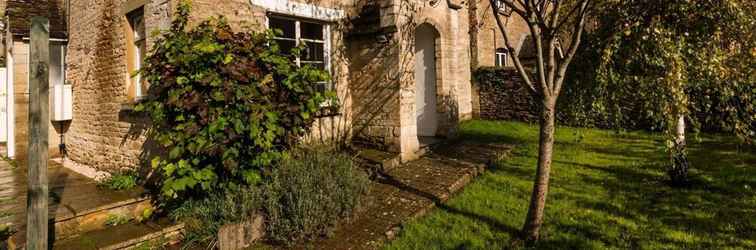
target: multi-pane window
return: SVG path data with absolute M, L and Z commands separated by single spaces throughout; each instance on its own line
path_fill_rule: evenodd
M 140 98 L 146 93 L 146 85 L 140 75 L 136 74 L 142 67 L 146 52 L 146 39 L 144 17 L 144 11 L 143 7 L 141 7 L 128 13 L 127 15 L 129 27 L 129 35 L 131 38 L 128 45 L 130 51 L 129 56 L 130 64 L 129 72 L 132 76 L 131 81 L 133 92 L 133 96 L 136 100 Z
M 280 31 L 274 39 L 284 53 L 290 54 L 292 49 L 304 44 L 304 50 L 297 56 L 292 57 L 298 66 L 303 67 L 307 65 L 326 71 L 330 71 L 329 62 L 329 50 L 330 46 L 328 25 L 320 22 L 294 18 L 273 15 L 269 17 L 269 28 Z M 333 88 L 330 83 L 322 83 L 319 87 L 324 90 L 329 90 Z
M 495 54 L 495 65 L 498 67 L 504 67 L 506 66 L 507 56 L 507 50 L 503 48 L 497 48 Z

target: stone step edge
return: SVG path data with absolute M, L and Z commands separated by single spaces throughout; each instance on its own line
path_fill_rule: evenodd
M 54 224 L 55 235 L 56 239 L 61 240 L 75 237 L 85 233 L 106 228 L 105 223 L 111 215 L 121 216 L 132 219 L 141 211 L 148 209 L 154 209 L 150 199 L 146 197 L 140 197 L 101 206 L 83 211 L 83 212 L 55 219 Z M 26 233 L 25 229 L 21 229 L 9 238 L 10 245 L 21 246 Z
M 104 247 L 99 250 L 126 250 L 133 249 L 143 243 L 148 242 L 162 237 L 167 241 L 163 243 L 167 245 L 172 245 L 177 244 L 183 239 L 183 235 L 185 227 L 183 223 L 164 228 L 162 230 L 145 235 L 135 238 L 126 240 L 119 243 Z

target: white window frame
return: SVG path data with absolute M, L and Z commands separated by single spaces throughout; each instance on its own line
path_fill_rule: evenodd
M 498 67 L 506 67 L 507 65 L 507 51 L 500 48 L 495 50 L 495 66 Z
M 130 75 L 142 69 L 143 63 L 143 59 L 141 55 L 143 52 L 138 43 L 144 42 L 146 46 L 146 26 L 145 29 L 145 33 L 140 36 L 139 32 L 139 28 L 134 27 L 133 16 L 135 11 L 141 11 L 141 25 L 145 25 L 145 18 L 144 5 L 134 9 L 127 13 L 126 17 L 130 26 L 133 38 L 130 45 L 134 53 L 133 58 L 133 71 L 129 73 Z M 144 93 L 142 93 L 142 84 L 141 74 L 137 74 L 129 77 L 132 79 L 134 86 L 134 98 L 138 100 L 144 97 Z
M 324 69 L 328 74 L 332 76 L 331 63 L 331 48 L 332 44 L 331 27 L 330 23 L 324 20 L 313 19 L 287 15 L 273 12 L 268 12 L 265 21 L 266 29 L 270 29 L 270 20 L 271 16 L 278 18 L 291 20 L 295 22 L 295 38 L 293 39 L 295 42 L 295 46 L 299 46 L 303 42 L 314 42 L 319 43 L 322 41 L 301 38 L 301 22 L 308 22 L 320 24 L 323 28 L 323 49 L 324 53 L 323 57 L 324 63 Z M 325 83 L 326 90 L 332 91 L 337 88 L 332 80 Z M 296 59 L 296 65 L 300 67 L 302 63 L 300 55 Z M 292 40 L 289 38 L 280 38 L 276 37 L 275 39 L 284 40 Z
M 495 3 L 496 6 L 493 7 L 500 12 L 502 13 L 506 13 L 509 8 L 504 2 L 504 0 L 496 0 Z

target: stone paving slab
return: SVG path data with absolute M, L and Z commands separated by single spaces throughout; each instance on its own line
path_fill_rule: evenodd
M 442 204 L 483 171 L 488 164 L 507 155 L 511 151 L 512 147 L 508 145 L 498 144 L 485 144 L 466 142 L 456 142 L 436 147 L 423 157 L 387 171 L 379 178 L 371 184 L 370 192 L 363 202 L 362 206 L 351 220 L 337 227 L 331 237 L 306 244 L 294 245 L 292 249 L 378 249 L 388 240 L 393 239 L 403 225 L 413 219 L 425 214 L 436 206 Z

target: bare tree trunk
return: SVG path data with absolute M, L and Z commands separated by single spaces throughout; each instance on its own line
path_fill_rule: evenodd
M 669 175 L 673 185 L 685 185 L 688 181 L 688 176 L 689 164 L 686 153 L 686 140 L 685 136 L 686 124 L 684 115 L 679 115 L 676 125 L 674 143 L 673 147 L 670 151 L 671 163 L 672 165 L 669 171 Z
M 539 157 L 538 162 L 536 176 L 527 217 L 524 225 L 522 231 L 524 239 L 529 242 L 536 242 L 539 238 L 539 234 L 543 219 L 546 200 L 548 191 L 554 141 L 555 123 L 555 97 L 545 96 L 543 100 L 540 123 Z

